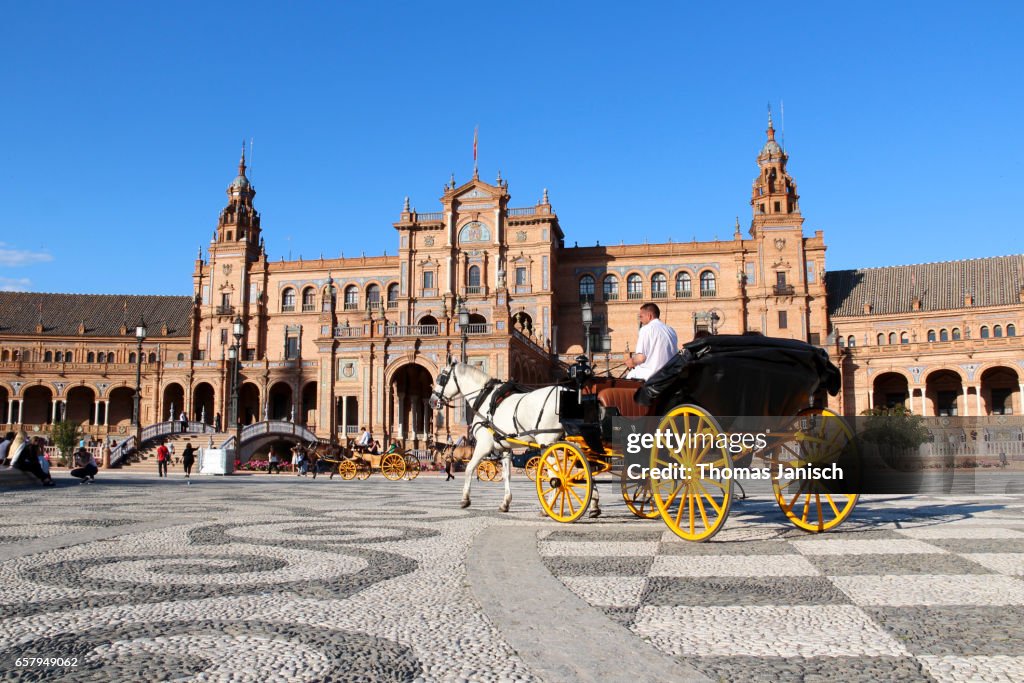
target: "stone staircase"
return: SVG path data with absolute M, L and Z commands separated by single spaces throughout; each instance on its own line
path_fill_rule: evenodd
M 187 443 L 191 442 L 195 449 L 207 447 L 212 436 L 214 446 L 219 446 L 233 435 L 228 433 L 198 434 L 169 434 L 165 443 L 169 446 L 173 443 L 174 451 L 169 471 L 181 473 L 180 459 Z M 158 467 L 156 453 L 161 441 L 155 440 L 146 445 L 135 457 L 124 465 L 123 471 L 150 473 L 158 473 Z

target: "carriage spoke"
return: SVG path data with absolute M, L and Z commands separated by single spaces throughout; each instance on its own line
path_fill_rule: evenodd
M 816 504 L 818 517 L 818 524 L 819 530 L 823 528 L 824 520 L 824 515 L 823 513 L 820 495 L 819 493 L 815 493 Z
M 836 506 L 830 494 L 825 494 L 826 499 L 828 502 L 837 518 L 841 515 L 839 510 Z
M 700 514 L 703 524 L 705 528 L 710 528 L 707 515 L 702 500 L 702 496 L 698 495 L 696 500 L 698 505 Z

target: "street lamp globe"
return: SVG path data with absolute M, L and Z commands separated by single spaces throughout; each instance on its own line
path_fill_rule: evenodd
M 140 343 L 146 339 L 147 335 L 147 328 L 143 317 L 140 321 L 136 328 L 135 333 L 136 338 Z
M 582 323 L 585 325 L 591 325 L 593 322 L 593 314 L 592 303 L 588 300 L 584 300 L 581 305 Z
M 468 309 L 464 302 L 460 306 L 458 313 L 459 317 L 459 324 L 461 328 L 466 329 L 470 323 L 470 314 Z
M 229 360 L 233 361 L 237 359 L 237 347 L 233 345 L 228 348 L 228 354 Z
M 233 322 L 233 335 L 236 341 L 236 342 L 240 340 L 244 334 L 244 324 L 240 316 L 236 316 Z

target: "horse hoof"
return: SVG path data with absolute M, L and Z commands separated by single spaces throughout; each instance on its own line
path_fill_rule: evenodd
M 589 513 L 589 517 L 592 518 L 597 518 L 601 516 L 602 512 L 600 508 L 595 508 Z
M 461 508 L 468 508 L 471 504 L 469 500 L 463 500 L 460 505 Z
M 499 508 L 499 512 L 505 513 L 509 512 L 509 505 L 502 504 Z

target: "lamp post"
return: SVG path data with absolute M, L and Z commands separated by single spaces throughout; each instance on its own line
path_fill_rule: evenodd
M 237 432 L 239 421 L 238 409 L 239 393 L 239 371 L 241 360 L 241 349 L 240 345 L 244 332 L 244 325 L 239 315 L 235 317 L 232 327 L 233 337 L 235 342 L 229 350 L 229 358 L 233 361 L 232 366 L 232 379 L 231 383 L 232 387 L 231 400 L 228 418 L 232 430 Z
M 137 341 L 137 363 L 136 382 L 133 406 L 133 418 L 136 434 L 136 448 L 141 447 L 141 416 L 140 412 L 142 349 L 143 343 L 147 336 L 147 330 L 144 318 L 140 318 L 140 322 L 136 327 L 135 334 Z
M 717 334 L 717 325 L 720 320 L 720 316 L 716 312 L 712 311 L 710 318 L 710 331 L 712 335 Z
M 592 304 L 589 299 L 582 301 L 581 308 L 582 321 L 585 331 L 585 353 L 589 361 L 591 350 L 590 331 L 593 321 L 593 315 Z

